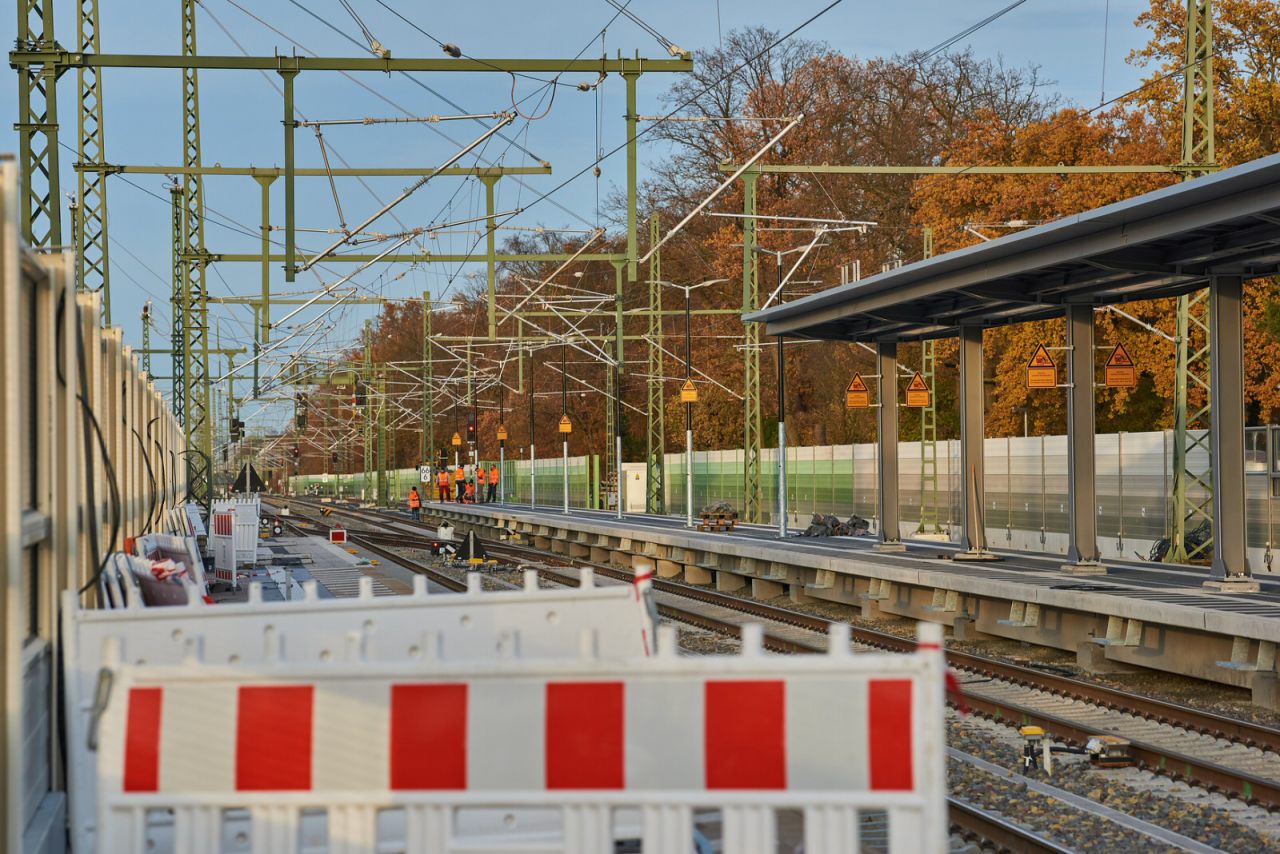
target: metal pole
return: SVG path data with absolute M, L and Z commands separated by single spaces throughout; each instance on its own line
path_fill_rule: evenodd
M 786 452 L 785 419 L 785 378 L 784 355 L 784 337 L 780 335 L 777 338 L 777 380 L 778 420 L 778 510 L 779 514 L 778 525 L 779 537 L 783 538 L 787 537 Z
M 531 509 L 536 508 L 536 459 L 535 436 L 535 413 L 534 409 L 535 397 L 534 369 L 536 365 L 533 359 L 533 351 L 531 347 L 530 356 L 528 393 L 529 399 L 529 437 L 530 459 L 530 503 Z
M 615 489 L 616 519 L 623 519 L 623 496 L 624 480 L 622 455 L 623 443 L 622 439 L 621 370 L 620 365 L 614 367 L 615 375 L 615 380 L 614 384 L 615 396 L 612 402 L 615 412 L 615 458 L 616 462 Z
M 497 500 L 500 505 L 505 505 L 504 492 L 506 485 L 505 454 L 505 439 L 499 439 L 499 480 L 497 494 Z M 499 376 L 500 429 L 505 429 L 505 393 Z
M 569 514 L 569 481 L 568 468 L 569 446 L 568 433 L 564 433 L 563 444 L 562 469 L 563 513 Z M 562 342 L 562 364 L 561 368 L 562 384 L 562 418 L 567 417 L 567 346 Z
M 686 415 L 686 451 L 685 472 L 686 490 L 686 527 L 693 528 L 693 442 L 692 419 L 692 403 L 686 401 L 685 405 Z M 686 384 L 691 380 L 691 288 L 685 287 L 685 352 Z

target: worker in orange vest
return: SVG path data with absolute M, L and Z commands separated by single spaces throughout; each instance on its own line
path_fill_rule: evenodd
M 455 490 L 455 500 L 460 503 L 464 500 L 465 484 L 466 477 L 464 468 L 460 464 L 454 472 Z
M 412 516 L 415 521 L 420 521 L 421 517 L 421 510 L 422 502 L 421 497 L 415 485 L 410 490 L 408 497 L 408 506 Z
M 494 503 L 497 499 L 497 492 L 500 476 L 499 468 L 495 465 L 492 465 L 489 472 L 488 483 L 487 502 Z
M 447 502 L 450 498 L 450 483 L 449 472 L 443 468 L 439 472 L 437 476 L 438 497 L 441 502 Z
M 476 500 L 476 488 L 474 480 L 469 480 L 466 482 L 465 495 L 465 503 L 474 504 Z

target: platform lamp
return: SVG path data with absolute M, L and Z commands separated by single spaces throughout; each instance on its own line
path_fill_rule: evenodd
M 697 392 L 692 380 L 691 351 L 691 292 L 696 289 L 715 284 L 727 282 L 729 279 L 720 278 L 705 281 L 691 285 L 681 285 L 664 281 L 657 283 L 684 291 L 685 315 L 685 381 L 681 390 L 681 401 L 685 404 L 686 424 L 685 483 L 686 501 L 686 527 L 693 528 L 693 441 L 692 418 L 693 404 L 697 402 Z

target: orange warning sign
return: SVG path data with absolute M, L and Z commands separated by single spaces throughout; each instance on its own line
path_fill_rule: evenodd
M 497 439 L 500 441 L 504 441 L 508 439 L 508 432 L 504 425 L 500 424 L 497 430 Z
M 856 372 L 846 391 L 846 405 L 848 409 L 861 408 L 868 408 L 870 405 L 870 398 L 868 388 L 864 381 Z
M 696 403 L 698 400 L 698 392 L 692 380 L 687 378 L 681 388 L 680 399 L 682 403 Z
M 1116 387 L 1131 388 L 1137 386 L 1137 373 L 1135 364 L 1122 344 L 1117 344 L 1105 365 L 1104 378 L 1104 384 L 1108 387 Z
M 923 408 L 929 406 L 931 401 L 931 390 L 920 372 L 916 372 L 908 385 L 906 393 L 906 406 Z
M 451 444 L 456 447 L 461 445 L 462 443 L 461 437 L 459 433 L 455 432 L 452 437 Z
M 561 416 L 563 417 L 559 420 L 558 431 L 564 434 L 568 434 L 572 433 L 572 424 L 567 414 Z
M 1057 369 L 1053 360 L 1043 343 L 1040 343 L 1027 366 L 1026 386 L 1031 389 L 1040 388 L 1055 388 L 1057 384 Z

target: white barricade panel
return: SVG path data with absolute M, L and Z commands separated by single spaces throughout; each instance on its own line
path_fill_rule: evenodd
M 694 834 L 695 810 L 718 810 L 724 854 L 773 850 L 777 810 L 803 810 L 805 854 L 846 854 L 859 848 L 859 815 L 874 811 L 886 814 L 889 852 L 941 852 L 947 843 L 941 647 L 933 639 L 920 654 L 796 656 L 658 657 L 625 661 L 503 661 L 425 668 L 417 663 L 295 668 L 122 667 L 102 719 L 98 764 L 102 850 L 125 850 L 142 839 L 146 809 L 175 808 L 175 835 L 198 848 L 221 832 L 220 810 L 247 809 L 254 852 L 296 852 L 301 810 L 327 814 L 327 842 L 319 850 L 369 854 L 393 843 L 408 851 L 476 850 L 458 818 L 467 810 L 492 807 L 558 812 L 559 827 L 550 839 L 516 836 L 485 851 L 608 852 L 619 838 L 640 838 L 646 851 L 689 851 Z M 390 812 L 400 817 L 398 832 L 383 820 Z
M 360 598 L 320 599 L 313 581 L 303 585 L 306 598 L 287 602 L 262 602 L 258 584 L 249 588 L 249 602 L 108 611 L 79 609 L 74 594 L 63 598 L 68 741 L 75 746 L 70 764 L 75 851 L 91 852 L 95 775 L 83 749 L 91 734 L 91 712 L 102 669 L 116 661 L 134 665 L 172 665 L 199 660 L 208 666 L 259 667 L 272 663 L 293 667 L 310 667 L 322 662 L 352 666 L 359 662 L 413 662 L 419 668 L 436 667 L 440 662 L 483 661 L 501 658 L 576 658 L 587 648 L 614 660 L 647 655 L 654 633 L 648 610 L 632 585 L 595 586 L 592 574 L 584 572 L 580 588 L 538 589 L 536 574 L 528 571 L 524 590 L 484 592 L 478 584 L 468 593 L 427 594 L 426 578 L 416 576 L 413 595 L 373 597 L 372 584 L 362 582 Z
M 214 510 L 210 530 L 210 537 L 214 558 L 215 581 L 236 585 L 235 511 L 230 510 Z

